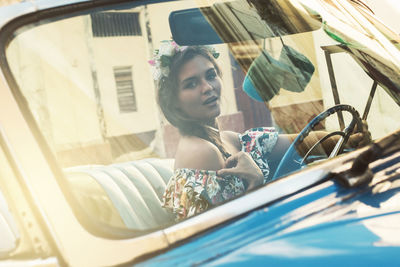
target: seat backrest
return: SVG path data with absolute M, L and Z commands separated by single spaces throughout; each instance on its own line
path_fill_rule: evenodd
M 143 230 L 158 227 L 162 225 L 170 223 L 174 220 L 174 216 L 162 207 L 162 197 L 167 183 L 173 173 L 173 159 L 160 159 L 153 158 L 114 164 L 105 166 L 105 165 L 78 166 L 65 169 L 66 176 L 72 185 L 73 190 L 92 217 L 93 216 L 106 223 L 119 227 L 124 226 L 131 229 L 138 229 Z M 86 193 L 90 194 L 90 202 L 87 201 Z

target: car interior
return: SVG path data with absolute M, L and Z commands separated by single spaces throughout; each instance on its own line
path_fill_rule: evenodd
M 329 155 L 316 149 L 307 154 L 308 161 L 301 160 L 296 152 L 296 146 L 304 140 L 311 130 L 321 130 L 341 136 L 343 142 L 362 120 L 366 120 L 373 139 L 378 139 L 399 128 L 400 124 L 396 113 L 400 100 L 393 96 L 388 89 L 399 88 L 397 82 L 387 83 L 380 71 L 391 63 L 384 51 L 358 46 L 357 40 L 349 40 L 327 25 L 318 13 L 294 1 L 252 1 L 238 0 L 214 2 L 180 1 L 143 3 L 135 2 L 97 8 L 66 16 L 36 21 L 19 29 L 7 47 L 7 60 L 14 79 L 34 119 L 35 130 L 43 137 L 63 175 L 57 178 L 66 181 L 74 197 L 89 217 L 112 228 L 133 230 L 140 234 L 176 223 L 173 215 L 162 207 L 163 195 L 166 185 L 174 170 L 174 156 L 179 138 L 179 131 L 168 123 L 160 111 L 156 102 L 156 88 L 148 61 L 161 41 L 173 39 L 181 46 L 198 45 L 213 45 L 220 53 L 218 60 L 223 72 L 222 113 L 218 120 L 221 129 L 239 132 L 258 127 L 274 127 L 282 134 L 301 133 L 290 149 L 271 159 L 277 165 L 273 181 L 301 169 L 318 164 L 325 159 L 347 151 L 339 145 L 335 154 Z M 338 21 L 344 15 L 332 10 L 332 14 L 323 14 Z M 359 64 L 360 53 L 367 63 Z

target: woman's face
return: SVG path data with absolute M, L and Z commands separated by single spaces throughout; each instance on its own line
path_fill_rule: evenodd
M 178 75 L 179 89 L 178 97 L 179 101 L 178 107 L 188 117 L 199 121 L 206 122 L 216 117 L 220 114 L 220 97 L 222 82 L 213 64 L 207 59 L 200 55 L 198 55 L 183 65 L 182 69 Z

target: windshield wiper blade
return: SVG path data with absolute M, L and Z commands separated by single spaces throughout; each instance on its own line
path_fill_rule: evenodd
M 335 174 L 335 178 L 346 187 L 354 187 L 366 184 L 370 182 L 373 177 L 373 173 L 369 167 L 370 163 L 384 156 L 392 153 L 395 151 L 400 150 L 400 130 L 397 131 L 388 136 L 376 141 L 370 145 L 370 147 L 355 158 L 351 168 L 341 172 Z

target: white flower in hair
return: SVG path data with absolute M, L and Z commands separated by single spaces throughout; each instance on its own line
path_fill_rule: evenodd
M 160 46 L 159 49 L 158 55 L 163 55 L 172 57 L 175 53 L 176 52 L 176 48 L 177 44 L 175 47 L 172 43 L 176 43 L 174 42 L 166 41 L 162 41 Z
M 157 81 L 161 79 L 163 76 L 162 72 L 161 72 L 160 68 L 153 67 L 152 69 L 152 73 L 153 79 Z
M 153 59 L 148 61 L 148 62 L 152 67 L 153 78 L 157 81 L 164 77 L 168 77 L 170 70 L 170 65 L 172 58 L 176 53 L 184 51 L 188 46 L 180 46 L 171 40 L 165 40 L 161 42 L 159 49 L 154 51 Z M 214 47 L 210 46 L 205 46 L 206 49 L 212 54 L 214 58 L 218 58 L 219 54 Z

